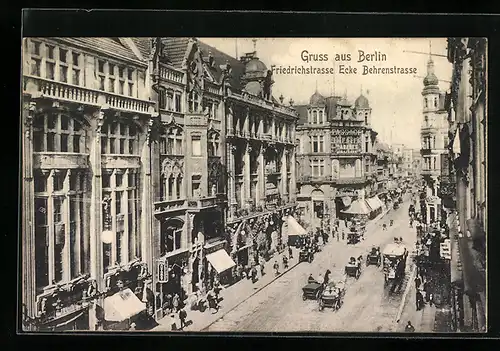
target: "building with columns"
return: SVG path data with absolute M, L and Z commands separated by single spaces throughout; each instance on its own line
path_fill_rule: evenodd
M 445 94 L 439 90 L 438 79 L 434 72 L 434 62 L 430 56 L 427 66 L 427 74 L 423 81 L 424 88 L 422 92 L 423 100 L 423 121 L 421 127 L 421 145 L 422 165 L 421 174 L 423 178 L 424 189 L 420 195 L 421 212 L 426 223 L 441 219 L 441 202 L 437 194 L 439 186 L 440 166 L 441 155 L 445 152 L 446 147 L 449 143 L 447 123 L 447 113 L 445 109 Z
M 362 93 L 353 104 L 347 100 L 346 96 L 342 97 L 337 96 L 323 97 L 317 90 L 310 98 L 309 104 L 296 106 L 300 118 L 297 133 L 299 144 L 297 165 L 299 177 L 297 181 L 298 187 L 298 198 L 301 220 L 309 225 L 312 230 L 321 229 L 329 232 L 333 227 L 333 219 L 344 216 L 342 212 L 352 207 L 357 200 L 361 207 L 371 212 L 370 207 L 365 205 L 365 200 L 376 195 L 376 153 L 374 146 L 377 133 L 371 128 L 371 110 L 368 100 Z M 380 202 L 376 201 L 374 207 Z
M 157 115 L 151 102 L 147 60 L 141 54 L 131 39 L 111 38 L 31 38 L 23 40 L 23 78 L 22 145 L 23 149 L 22 200 L 22 247 L 23 251 L 22 286 L 23 320 L 27 329 L 51 330 L 70 329 L 101 329 L 103 322 L 98 313 L 106 297 L 112 295 L 124 286 L 134 291 L 141 291 L 152 263 L 151 248 L 151 218 L 152 192 L 150 141 L 150 125 Z
M 272 97 L 272 76 L 253 51 L 238 60 L 192 38 L 32 38 L 23 41 L 23 221 L 22 234 L 23 256 L 23 318 L 26 328 L 33 330 L 121 329 L 123 320 L 112 306 L 118 295 L 145 305 L 150 316 L 162 319 L 169 296 L 178 294 L 183 301 L 196 293 L 205 293 L 215 282 L 230 283 L 237 264 L 246 265 L 283 248 L 295 205 L 295 127 L 297 119 L 295 110 Z

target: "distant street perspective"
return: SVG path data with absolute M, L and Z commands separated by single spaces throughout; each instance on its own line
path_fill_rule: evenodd
M 77 37 L 23 38 L 22 209 L 21 318 L 24 332 L 98 331 L 148 331 L 161 334 L 191 332 L 373 332 L 414 333 L 481 332 L 486 330 L 486 90 L 486 38 L 285 38 Z

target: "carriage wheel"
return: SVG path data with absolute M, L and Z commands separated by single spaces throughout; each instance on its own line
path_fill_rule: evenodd
M 319 309 L 321 312 L 324 308 L 324 302 L 323 304 L 322 300 L 320 300 L 319 305 Z

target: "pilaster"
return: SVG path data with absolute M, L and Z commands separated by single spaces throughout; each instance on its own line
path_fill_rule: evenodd
M 22 153 L 23 175 L 23 193 L 22 202 L 23 206 L 22 217 L 22 275 L 23 279 L 22 284 L 22 302 L 26 309 L 27 316 L 33 317 L 36 313 L 35 292 L 36 287 L 35 276 L 35 258 L 34 215 L 34 196 L 33 173 L 33 152 L 32 125 L 36 110 L 36 102 L 31 100 L 30 96 L 24 101 L 22 114 L 23 118 L 22 129 Z
M 235 173 L 236 175 L 235 169 L 235 165 L 234 154 L 236 151 L 236 146 L 234 145 L 229 145 L 228 151 L 229 165 L 229 192 L 230 212 L 230 216 L 232 219 L 235 215 L 236 206 L 237 206 L 235 194 Z
M 259 200 L 260 201 L 259 205 L 263 206 L 265 203 L 266 196 L 265 189 L 266 185 L 265 164 L 265 159 L 264 154 L 265 150 L 265 146 L 263 143 L 260 147 L 259 151 L 258 160 L 258 192 L 260 193 Z
M 250 160 L 251 146 L 249 142 L 247 140 L 247 145 L 245 146 L 244 159 L 244 185 L 245 191 L 244 189 L 245 198 L 244 200 L 246 204 L 251 198 L 251 177 Z

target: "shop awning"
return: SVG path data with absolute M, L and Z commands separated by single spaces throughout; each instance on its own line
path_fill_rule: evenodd
M 219 273 L 223 272 L 236 266 L 236 264 L 224 249 L 221 249 L 217 251 L 206 256 L 207 259 L 215 270 Z
M 288 236 L 296 236 L 307 235 L 307 231 L 301 226 L 293 216 L 288 216 L 287 220 L 288 228 Z
M 369 206 L 373 212 L 374 211 L 382 207 L 382 203 L 378 197 L 375 197 L 371 198 L 367 198 L 366 201 Z
M 468 230 L 470 231 L 472 239 L 476 240 L 477 239 L 481 239 L 485 237 L 485 233 L 480 226 L 477 219 L 468 219 L 466 222 Z
M 129 288 L 124 290 L 104 299 L 104 304 L 105 320 L 110 321 L 116 322 L 120 322 L 132 317 L 140 313 L 146 309 L 146 305 L 142 302 L 139 299 Z
M 358 199 L 354 201 L 353 201 L 350 207 L 346 210 L 342 211 L 343 213 L 350 214 L 366 215 L 370 213 L 370 211 L 367 204 L 365 200 L 362 200 Z

